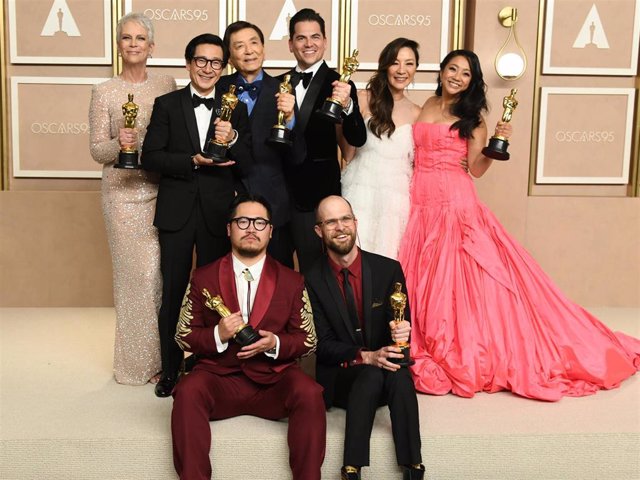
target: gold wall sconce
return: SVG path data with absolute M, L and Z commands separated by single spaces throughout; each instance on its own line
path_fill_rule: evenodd
M 502 26 L 509 29 L 507 38 L 497 54 L 495 60 L 495 70 L 500 77 L 506 80 L 515 80 L 521 77 L 525 73 L 527 61 L 525 53 L 517 37 L 516 26 L 518 20 L 517 9 L 512 7 L 505 7 L 499 13 L 498 18 Z

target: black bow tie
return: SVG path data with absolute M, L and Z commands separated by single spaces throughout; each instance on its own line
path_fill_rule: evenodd
M 294 89 L 302 80 L 303 87 L 306 89 L 309 85 L 313 76 L 312 72 L 303 73 L 301 72 L 294 72 L 291 76 L 291 83 Z
M 193 93 L 192 98 L 192 103 L 194 108 L 196 108 L 203 103 L 208 110 L 212 110 L 214 106 L 215 100 L 212 96 L 212 98 L 204 98 L 199 96 Z
M 255 100 L 257 97 L 261 88 L 262 80 L 258 80 L 251 83 L 247 83 L 240 79 L 237 84 L 237 90 L 238 94 L 242 94 L 244 92 L 248 93 L 252 100 Z

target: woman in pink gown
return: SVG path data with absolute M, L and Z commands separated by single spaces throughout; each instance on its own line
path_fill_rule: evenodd
M 411 353 L 416 362 L 412 369 L 417 391 L 441 395 L 449 392 L 469 398 L 479 391 L 492 392 L 508 390 L 525 397 L 554 401 L 566 396 L 581 396 L 616 387 L 640 368 L 640 341 L 620 333 L 614 333 L 586 311 L 566 298 L 527 252 L 504 229 L 487 207 L 479 201 L 472 178 L 459 167 L 460 158 L 468 157 L 470 174 L 478 177 L 485 173 L 493 161 L 480 153 L 487 140 L 487 128 L 481 113 L 486 110 L 485 86 L 477 56 L 471 51 L 455 50 L 441 62 L 436 95 L 427 100 L 413 129 L 415 148 L 414 174 L 410 191 L 411 210 L 408 226 L 401 244 L 399 258 L 405 272 L 412 314 Z M 507 137 L 512 133 L 509 124 L 498 123 L 495 133 Z

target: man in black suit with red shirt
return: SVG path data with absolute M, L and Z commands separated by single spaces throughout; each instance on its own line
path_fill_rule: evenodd
M 205 265 L 228 253 L 231 248 L 226 234 L 227 208 L 233 199 L 240 178 L 246 174 L 251 164 L 251 140 L 246 107 L 239 102 L 228 122 L 220 120 L 221 98 L 226 91 L 215 87 L 227 62 L 228 54 L 220 37 L 212 34 L 203 34 L 191 39 L 185 50 L 186 68 L 189 72 L 191 83 L 183 89 L 156 98 L 142 150 L 142 164 L 145 169 L 161 174 L 154 223 L 158 228 L 163 282 L 162 305 L 158 317 L 163 374 L 154 391 L 159 398 L 169 396 L 178 379 L 183 353 L 174 340 L 181 304 L 189 280 L 195 244 L 198 266 Z M 204 157 L 201 152 L 211 137 L 230 144 L 226 162 L 216 163 Z
M 341 480 L 360 480 L 361 468 L 369 465 L 369 441 L 377 409 L 385 403 L 389 407 L 397 461 L 402 468 L 403 480 L 423 480 L 425 468 L 422 464 L 418 406 L 414 384 L 408 368 L 402 368 L 393 361 L 403 357 L 398 347 L 389 345 L 393 342 L 408 342 L 411 332 L 409 309 L 404 312 L 406 320 L 396 323 L 390 297 L 395 291 L 395 284 L 400 282 L 406 295 L 405 278 L 400 264 L 395 260 L 361 250 L 356 246 L 357 220 L 348 202 L 340 196 L 331 196 L 321 201 L 317 209 L 316 233 L 324 242 L 328 254 L 319 259 L 304 276 L 313 312 L 317 335 L 316 380 L 324 389 L 323 395 L 327 408 L 337 406 L 346 410 L 346 420 L 343 462 Z
M 291 72 L 297 102 L 296 131 L 303 132 L 306 143 L 307 154 L 303 163 L 287 170 L 287 176 L 292 197 L 292 231 L 301 273 L 305 272 L 322 253 L 322 246 L 313 229 L 315 221 L 314 209 L 320 200 L 329 195 L 341 195 L 340 168 L 337 153 L 338 145 L 344 142 L 356 147 L 364 145 L 366 138 L 366 129 L 358 104 L 356 88 L 353 82 L 346 83 L 338 82 L 340 75 L 328 67 L 323 58 L 327 43 L 324 19 L 312 9 L 306 8 L 297 12 L 291 19 L 289 25 L 289 48 L 297 60 L 297 65 Z M 337 125 L 315 114 L 328 97 L 337 98 L 344 107 L 342 125 Z

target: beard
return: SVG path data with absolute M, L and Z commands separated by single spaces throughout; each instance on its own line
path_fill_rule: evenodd
M 242 256 L 248 258 L 254 258 L 260 256 L 266 249 L 260 246 L 256 245 L 257 246 L 243 247 L 236 248 L 237 252 Z
M 326 243 L 327 249 L 337 254 L 341 255 L 345 255 L 352 251 L 354 247 L 356 240 L 355 234 L 351 233 L 347 233 L 350 237 L 349 241 L 345 243 L 339 243 L 334 242 L 333 238 L 328 239 Z
M 266 250 L 266 245 L 258 241 L 253 243 L 246 243 L 240 242 L 236 245 L 234 245 L 235 249 L 241 256 L 249 258 L 254 258 L 259 256 L 263 254 Z M 254 239 L 258 239 L 255 236 Z

